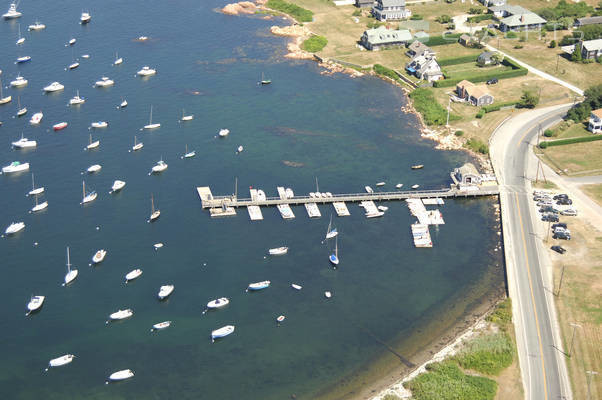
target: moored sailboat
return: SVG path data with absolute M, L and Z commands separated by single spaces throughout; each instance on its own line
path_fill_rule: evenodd
M 64 278 L 64 282 L 62 286 L 65 286 L 69 284 L 75 279 L 77 278 L 78 274 L 78 270 L 76 269 L 71 269 L 70 256 L 70 250 L 68 246 L 67 249 L 67 265 L 66 263 L 67 268 L 67 272 Z
M 148 222 L 153 222 L 160 217 L 161 213 L 161 212 L 159 209 L 155 210 L 154 203 L 154 197 L 151 193 L 151 214 L 149 219 Z

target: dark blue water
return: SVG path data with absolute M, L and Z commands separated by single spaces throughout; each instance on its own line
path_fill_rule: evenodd
M 230 17 L 212 11 L 224 2 L 161 1 L 84 3 L 72 1 L 57 4 L 24 0 L 18 8 L 25 14 L 20 20 L 0 23 L 0 64 L 5 95 L 13 95 L 13 103 L 0 107 L 0 162 L 3 166 L 14 160 L 29 161 L 38 185 L 45 186 L 49 209 L 37 215 L 27 213 L 34 201 L 26 196 L 31 184 L 30 175 L 0 176 L 0 224 L 3 229 L 13 221 L 24 221 L 28 227 L 15 237 L 0 239 L 3 274 L 0 314 L 0 399 L 239 398 L 281 399 L 296 393 L 297 398 L 314 398 L 342 387 L 351 392 L 367 376 L 373 377 L 393 367 L 399 360 L 372 367 L 390 355 L 383 342 L 410 358 L 440 333 L 420 331 L 430 321 L 452 324 L 503 283 L 496 247 L 498 238 L 490 200 L 448 201 L 442 209 L 447 224 L 433 231 L 433 249 L 414 249 L 409 226 L 414 221 L 403 202 L 390 203 L 385 218 L 366 220 L 358 205 L 349 205 L 352 216 L 338 219 L 340 268 L 334 271 L 327 261 L 332 246 L 321 244 L 332 208 L 321 205 L 322 219 L 309 220 L 303 207 L 295 207 L 296 220 L 283 221 L 275 208 L 263 210 L 265 220 L 251 223 L 244 209 L 234 218 L 212 220 L 201 207 L 194 187 L 210 185 L 215 195 L 233 193 L 235 177 L 242 198 L 250 185 L 275 196 L 277 186 L 292 187 L 297 194 L 314 191 L 317 176 L 321 191 L 352 192 L 379 181 L 434 188 L 447 186 L 449 170 L 471 159 L 463 152 L 441 152 L 419 137 L 415 117 L 399 113 L 406 100 L 400 90 L 375 78 L 324 77 L 315 63 L 284 60 L 285 40 L 268 34 L 273 21 L 244 17 Z M 77 281 L 68 288 L 60 287 L 65 271 L 65 246 L 71 247 L 71 261 L 80 272 Z M 112 372 L 129 367 L 137 374 L 128 383 L 106 386 L 102 382 Z M 47 296 L 42 312 L 25 318 L 25 306 L 31 294 Z M 68 353 L 78 355 L 71 365 L 42 373 L 49 359 Z M 105 326 L 107 315 L 126 306 L 135 309 L 133 319 Z M 202 315 L 205 302 L 224 295 L 231 299 L 228 309 Z M 235 334 L 212 345 L 210 331 L 227 324 L 237 325 Z M 38 141 L 37 149 L 25 152 L 9 148 L 22 134 Z M 89 189 L 100 192 L 97 201 L 80 207 L 83 177 Z M 170 300 L 159 304 L 155 297 L 159 286 L 170 283 L 177 287 Z M 248 283 L 267 279 L 273 282 L 268 290 L 251 294 L 243 292 Z M 163 214 L 158 222 L 148 225 L 151 192 Z M 95 268 L 88 265 L 94 252 L 102 247 L 110 252 L 104 262 Z M 148 176 L 149 170 L 162 157 L 170 166 L 161 176 Z M 145 272 L 137 281 L 125 286 L 122 277 L 137 266 Z M 133 76 L 145 64 L 157 69 L 158 75 L 145 80 Z M 268 248 L 289 245 L 289 255 L 265 259 Z M 116 80 L 114 88 L 96 89 L 91 85 L 103 75 Z M 19 72 L 30 82 L 23 90 L 6 88 Z M 54 80 L 66 85 L 63 92 L 47 95 L 41 89 Z M 169 330 L 150 335 L 151 324 L 172 319 Z M 76 109 L 66 105 L 78 89 L 87 102 Z M 128 184 L 120 194 L 108 195 L 113 180 L 125 180 Z M 151 104 L 158 131 L 139 131 L 148 121 Z M 90 133 L 102 143 L 96 151 L 83 151 Z M 78 24 L 82 7 L 91 11 L 92 21 L 87 27 Z M 32 113 L 42 110 L 45 118 L 38 127 L 27 124 Z M 43 32 L 27 32 L 27 26 L 38 19 L 48 26 Z M 81 172 L 96 162 L 104 167 L 99 174 L 82 176 Z M 145 144 L 141 152 L 129 153 L 135 134 Z M 108 120 L 108 129 L 89 131 L 91 121 Z M 30 114 L 16 119 L 17 95 Z M 194 159 L 181 160 L 186 145 L 198 153 Z M 15 46 L 19 22 L 26 41 L 22 47 Z M 196 116 L 191 123 L 178 123 L 183 110 Z M 262 71 L 274 82 L 269 86 L 257 86 Z M 70 124 L 64 131 L 53 132 L 51 126 L 63 120 Z M 30 54 L 32 62 L 15 66 L 14 59 Z M 224 140 L 215 137 L 221 127 L 232 131 Z M 76 58 L 82 65 L 72 72 L 64 69 Z M 117 51 L 125 60 L 121 66 L 111 66 Z M 408 166 L 422 162 L 426 169 L 413 172 Z M 274 319 L 283 313 L 287 320 L 278 328 Z M 124 110 L 115 109 L 124 97 L 130 105 Z M 304 285 L 299 293 L 289 287 L 292 282 Z M 78 38 L 74 47 L 64 47 L 71 37 Z M 329 302 L 322 296 L 326 289 L 334 293 Z M 159 252 L 152 249 L 155 242 L 166 243 Z M 133 40 L 142 34 L 150 37 L 145 43 Z M 241 155 L 234 154 L 239 144 L 246 148 Z

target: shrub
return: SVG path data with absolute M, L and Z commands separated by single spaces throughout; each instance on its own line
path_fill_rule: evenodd
M 481 107 L 486 113 L 497 111 L 498 111 L 503 108 L 508 107 L 514 106 L 519 103 L 517 102 L 519 101 L 511 101 L 507 102 L 497 103 L 490 105 Z
M 503 331 L 508 327 L 512 320 L 512 306 L 510 297 L 506 299 L 497 304 L 495 310 L 491 314 L 487 316 L 487 321 L 497 324 Z
M 460 130 L 456 131 L 454 134 L 456 135 L 454 136 L 460 137 L 464 135 L 464 131 Z
M 544 132 L 544 136 L 546 137 L 550 137 L 554 136 L 554 131 L 553 131 L 550 129 L 546 129 Z
M 400 78 L 399 77 L 396 72 L 390 69 L 379 64 L 375 64 L 373 67 L 374 72 L 378 74 L 379 75 L 384 76 L 390 78 L 394 80 L 398 80 Z
M 417 14 L 413 14 L 410 18 L 410 20 L 421 20 L 424 18 L 421 15 Z
M 518 44 L 514 46 L 514 49 L 522 49 L 523 47 L 523 45 Z
M 471 7 L 469 10 L 469 14 L 475 15 L 480 14 L 482 14 L 484 9 L 482 8 L 475 7 Z
M 509 336 L 506 332 L 499 332 L 493 334 L 480 336 L 468 342 L 462 352 L 455 357 L 461 367 L 473 370 L 490 375 L 496 375 L 511 364 L 513 359 L 513 348 L 511 340 Z
M 360 16 L 362 15 L 362 11 L 359 9 L 355 10 L 352 14 L 352 16 Z
M 518 104 L 519 107 L 524 108 L 534 108 L 539 102 L 539 95 L 532 91 L 524 90 L 519 103 Z
M 518 36 L 515 32 L 511 31 L 510 31 L 506 33 L 506 38 L 513 39 L 513 38 L 517 38 Z
M 571 56 L 571 60 L 577 62 L 582 61 L 582 47 L 581 43 L 577 43 Z
M 540 142 L 539 147 L 542 149 L 546 149 L 548 146 L 548 142 L 546 141 L 542 141 L 544 142 Z
M 557 44 L 555 40 L 552 40 L 549 45 L 549 48 L 556 48 Z
M 478 138 L 469 138 L 465 144 L 465 146 L 472 150 L 472 151 L 481 153 L 482 154 L 488 154 L 489 150 L 488 147 L 483 141 Z
M 435 21 L 440 23 L 443 24 L 452 22 L 452 20 L 451 16 L 447 15 L 443 14 L 445 15 L 441 15 L 436 18 Z
M 313 53 L 321 51 L 327 44 L 328 42 L 326 38 L 322 36 L 314 35 L 316 36 L 312 36 L 304 41 L 301 46 L 302 49 L 308 52 L 312 52 Z
M 482 15 L 478 15 L 470 17 L 467 18 L 467 22 L 474 23 L 478 23 L 487 20 L 492 20 L 493 18 L 492 14 L 480 14 Z
M 375 21 L 370 21 L 365 25 L 370 29 L 377 28 L 377 27 L 385 25 L 385 23 L 374 20 Z
M 481 108 L 475 116 L 475 117 L 479 119 L 483 118 L 483 116 L 484 116 L 486 112 Z
M 313 12 L 293 4 L 287 2 L 283 0 L 268 0 L 267 7 L 275 10 L 280 11 L 291 16 L 297 20 L 301 22 L 311 22 L 313 19 Z
M 421 113 L 424 120 L 427 125 L 445 125 L 447 118 L 447 110 L 440 105 L 436 100 L 431 90 L 424 88 L 418 88 L 409 95 L 413 102 L 413 105 L 416 110 Z M 458 117 L 450 114 L 450 120 L 458 119 Z

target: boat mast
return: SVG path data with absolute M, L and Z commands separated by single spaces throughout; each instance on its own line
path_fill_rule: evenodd
M 327 230 L 327 237 L 330 232 L 331 230 L 332 217 L 332 213 L 330 216 L 330 220 Z
M 237 177 L 235 177 L 235 192 L 234 196 L 236 200 L 237 198 Z
M 85 199 L 85 181 L 82 181 L 83 193 L 83 199 Z
M 338 260 L 338 235 L 335 240 L 335 256 Z
M 152 115 L 153 107 L 151 104 L 150 114 L 150 118 L 149 125 L 152 125 Z
M 67 268 L 69 273 L 71 271 L 70 266 L 71 268 L 70 259 L 70 253 L 68 245 L 67 248 Z
M 32 175 L 32 191 L 35 189 L 34 176 L 33 172 Z
M 154 205 L 154 198 L 152 193 L 151 195 L 151 202 L 152 210 L 151 215 L 155 212 Z
M 316 185 L 316 192 L 319 192 L 318 179 L 316 175 L 315 179 Z

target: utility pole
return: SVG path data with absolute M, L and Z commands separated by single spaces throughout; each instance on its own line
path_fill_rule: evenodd
M 597 375 L 598 373 L 598 372 L 590 370 L 588 370 L 587 372 L 586 370 L 587 378 L 587 400 L 591 400 L 591 391 L 590 386 L 591 376 L 593 375 Z
M 447 114 L 446 127 L 449 128 L 449 118 L 450 114 L 451 100 L 451 95 L 450 98 L 448 100 Z
M 561 273 L 561 277 L 560 278 L 558 290 L 556 296 L 559 297 L 562 285 L 563 278 L 565 269 L 565 265 L 563 265 Z
M 557 54 L 557 58 L 556 69 L 556 74 L 558 71 L 559 62 L 560 54 Z
M 548 226 L 547 230 L 546 243 L 548 243 L 549 239 L 550 229 L 551 231 L 551 222 L 548 218 Z
M 570 323 L 570 324 L 573 328 L 573 330 L 570 344 L 568 356 L 569 358 L 571 357 L 574 343 L 575 333 L 577 327 L 581 328 L 582 327 L 578 324 L 574 323 Z

